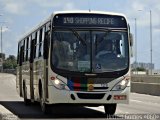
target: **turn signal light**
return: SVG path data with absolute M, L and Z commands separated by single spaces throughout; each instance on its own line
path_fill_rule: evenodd
M 55 80 L 55 77 L 53 76 L 49 79 L 54 80 Z

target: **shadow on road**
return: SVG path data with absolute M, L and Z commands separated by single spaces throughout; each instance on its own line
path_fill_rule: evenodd
M 40 105 L 38 103 L 34 104 L 32 104 L 29 106 L 25 106 L 23 102 L 19 101 L 0 101 L 0 105 L 1 104 L 9 110 L 20 118 L 24 119 L 25 118 L 29 119 L 30 118 L 36 118 L 34 119 L 43 118 L 106 118 L 106 115 L 102 112 L 95 110 L 83 107 L 77 106 L 57 106 L 52 109 L 54 109 L 54 113 L 52 110 L 50 114 L 45 115 L 41 112 Z

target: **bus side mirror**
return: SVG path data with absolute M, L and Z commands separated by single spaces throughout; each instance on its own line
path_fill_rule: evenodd
M 49 31 L 48 31 L 44 33 L 46 34 L 45 35 L 43 49 L 43 57 L 44 59 L 48 59 L 49 49 L 49 42 L 50 38 L 49 40 L 50 36 Z
M 131 33 L 129 33 L 129 36 L 130 46 L 133 47 L 133 34 Z
M 131 52 L 129 53 L 131 53 L 131 57 L 133 57 L 133 34 L 131 33 L 129 33 L 129 40 Z

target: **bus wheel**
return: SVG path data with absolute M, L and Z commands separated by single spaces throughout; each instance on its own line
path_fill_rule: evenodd
M 41 109 L 44 114 L 46 114 L 50 113 L 50 106 L 49 105 L 45 103 L 45 100 L 43 96 L 43 91 L 41 91 L 40 94 L 41 94 L 40 97 L 40 103 Z
M 24 103 L 26 106 L 30 104 L 31 101 L 28 99 L 27 98 L 27 92 L 26 87 L 24 82 L 23 87 L 23 93 L 24 97 L 23 95 L 24 99 Z
M 107 104 L 105 105 L 104 106 L 105 114 L 108 115 L 114 115 L 116 111 L 117 104 Z

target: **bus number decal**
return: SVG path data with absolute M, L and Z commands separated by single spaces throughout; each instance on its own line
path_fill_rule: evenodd
M 66 24 L 70 23 L 71 24 L 75 23 L 74 22 L 74 21 L 73 17 L 64 17 L 63 23 Z
M 101 87 L 108 87 L 108 84 L 107 83 L 103 83 L 102 85 L 101 83 Z

